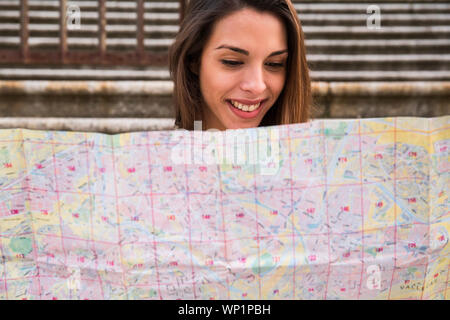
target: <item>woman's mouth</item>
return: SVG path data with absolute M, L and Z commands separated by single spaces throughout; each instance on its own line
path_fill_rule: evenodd
M 255 105 L 245 105 L 231 100 L 227 100 L 227 103 L 232 111 L 238 116 L 245 119 L 250 119 L 256 117 L 259 113 L 266 100 L 261 101 L 261 102 Z

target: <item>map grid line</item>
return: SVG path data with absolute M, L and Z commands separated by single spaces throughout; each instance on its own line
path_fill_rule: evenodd
M 328 181 L 327 158 L 327 141 L 325 133 L 325 125 L 324 120 L 321 120 L 321 132 L 320 137 L 321 135 L 323 145 L 322 146 L 323 167 L 324 175 L 325 199 L 324 199 L 326 214 L 327 223 L 326 224 L 327 228 L 328 246 L 328 265 L 326 281 L 325 285 L 324 300 L 328 299 L 327 298 L 328 289 L 330 273 L 331 263 L 330 235 L 331 229 L 329 222 L 329 214 L 328 210 L 329 206 L 328 197 Z
M 54 174 L 55 180 L 54 182 L 55 190 L 57 198 L 57 204 L 60 228 L 61 238 L 61 244 L 64 255 L 64 265 L 67 269 L 67 255 L 64 244 L 63 227 L 63 223 L 61 213 L 61 205 L 59 189 L 57 173 L 57 167 L 55 151 L 55 145 L 51 144 L 52 150 L 52 154 L 54 170 Z M 54 134 L 52 133 L 51 135 L 53 139 L 54 138 Z M 71 297 L 71 292 L 69 295 L 70 299 Z
M 158 292 L 160 300 L 164 299 L 163 298 L 161 293 L 159 273 L 158 258 L 156 240 L 155 222 L 154 213 L 154 202 L 153 189 L 152 170 L 150 152 L 150 147 L 147 143 L 146 148 L 148 165 L 149 183 L 150 193 L 149 197 L 150 197 L 151 208 L 152 230 L 153 245 L 155 266 L 157 280 Z M 149 136 L 149 132 L 147 132 L 146 135 L 148 141 L 150 140 Z
M 89 204 L 90 226 L 90 233 L 93 251 L 94 251 L 95 259 L 96 273 L 99 280 L 101 295 L 103 300 L 105 300 L 103 285 L 100 274 L 98 270 L 98 256 L 95 244 L 95 239 L 93 227 L 93 201 L 91 191 L 92 191 L 91 186 L 90 168 L 89 155 L 89 151 L 88 138 L 86 132 L 84 135 L 86 144 L 85 145 L 87 172 L 88 187 L 89 193 Z
M 297 264 L 295 251 L 296 253 L 295 240 L 295 213 L 293 199 L 293 183 L 292 160 L 292 153 L 291 142 L 292 142 L 289 128 L 288 127 L 286 131 L 288 136 L 287 142 L 288 141 L 289 162 L 290 176 L 290 195 L 291 205 L 290 209 L 292 229 L 292 235 L 293 257 L 294 264 L 293 269 L 293 294 L 292 299 L 294 300 L 296 296 L 295 292 L 296 288 L 296 264 Z M 272 141 L 270 136 L 270 141 Z M 271 149 L 271 153 L 273 152 Z
M 362 221 L 361 222 L 362 226 L 361 231 L 361 271 L 359 287 L 358 291 L 357 300 L 360 300 L 361 289 L 363 285 L 362 280 L 363 282 L 363 276 L 365 268 L 364 251 L 364 231 L 365 227 L 364 220 L 364 203 L 363 190 L 364 186 L 363 179 L 363 171 L 362 158 L 361 125 L 361 121 L 359 118 L 358 123 L 358 133 L 359 153 L 360 175 L 360 187 L 361 197 L 360 201 L 361 209 L 361 217 Z
M 223 236 L 224 254 L 225 263 L 228 265 L 229 264 L 227 248 L 226 230 L 225 221 L 225 217 L 223 205 L 223 196 L 222 198 L 223 192 L 222 180 L 221 171 L 221 167 L 219 163 L 217 166 L 218 174 L 220 203 L 222 219 Z M 227 295 L 229 301 L 230 299 L 230 285 L 228 277 L 228 270 L 226 267 L 225 279 L 226 277 L 227 291 Z M 225 150 L 225 146 L 223 143 L 223 150 Z
M 112 168 L 114 175 L 113 177 L 114 181 L 115 198 L 116 214 L 117 227 L 118 237 L 119 250 L 120 260 L 120 265 L 122 272 L 121 271 L 122 275 L 123 286 L 128 300 L 128 292 L 127 283 L 125 279 L 125 274 L 123 257 L 122 248 L 122 242 L 120 228 L 120 221 L 119 208 L 118 197 L 117 184 L 116 167 L 114 140 L 112 136 L 110 136 L 110 140 L 112 148 L 111 147 L 112 157 L 112 164 L 113 168 Z
M 35 261 L 37 272 L 38 291 L 40 299 L 42 299 L 41 285 L 40 278 L 40 269 L 37 257 L 38 253 L 36 242 L 36 238 L 34 224 L 34 218 L 32 212 L 31 215 L 31 222 L 30 222 L 32 230 L 32 238 L 33 254 Z M 29 170 L 27 162 L 27 158 L 25 152 L 25 141 L 23 137 L 23 130 L 21 133 L 21 143 L 23 155 L 25 170 L 26 173 L 27 171 L 27 178 L 25 178 L 25 187 L 29 187 L 29 179 L 28 174 Z M 30 191 L 28 190 L 27 189 L 26 194 L 28 199 L 32 199 L 30 197 Z M 5 261 L 5 286 L 6 284 L 6 259 Z M 30 206 L 31 208 L 31 204 L 30 202 Z
M 428 240 L 428 246 L 429 248 L 431 244 L 430 223 L 430 219 L 432 208 L 431 199 L 430 195 L 431 191 L 430 183 L 431 177 L 430 179 L 431 173 L 431 152 L 429 152 L 428 155 L 428 160 L 429 164 L 428 171 L 428 199 L 427 197 L 428 205 L 428 228 L 427 232 Z M 429 257 L 427 256 L 427 260 L 424 273 L 424 279 L 423 281 L 421 295 L 420 300 L 423 300 L 423 295 L 426 289 L 426 282 L 428 273 Z M 431 151 L 432 146 L 431 139 L 432 135 L 428 133 L 428 145 Z M 431 123 L 431 121 L 428 121 L 428 131 L 430 131 Z
M 187 155 L 185 154 L 185 190 L 186 194 L 185 194 L 187 202 L 188 220 L 189 243 L 190 259 L 191 267 L 191 271 L 193 290 L 194 299 L 196 299 L 196 282 L 194 268 L 193 260 L 192 255 L 193 257 L 191 238 L 192 227 L 191 225 L 190 204 L 189 191 L 188 174 L 187 163 L 190 163 L 189 162 L 186 158 Z M 193 150 L 193 144 L 192 142 L 193 138 L 191 135 L 189 145 L 192 149 L 190 150 Z
M 4 287 L 6 300 L 9 300 L 8 295 L 7 279 L 6 274 L 7 276 L 6 260 L 6 256 L 4 252 L 2 241 L 2 236 L 0 236 L 0 249 L 1 258 L 3 266 L 3 282 L 2 280 Z M 1 226 L 0 224 L 0 235 L 1 235 L 2 231 Z
M 393 281 L 397 266 L 397 192 L 396 194 L 397 184 L 396 174 L 397 164 L 397 130 L 396 132 L 397 126 L 397 120 L 395 117 L 394 122 L 394 157 L 393 172 L 394 180 L 393 178 L 394 186 L 394 263 L 391 280 L 389 288 L 388 299 L 389 301 L 390 299 Z
M 258 204 L 257 196 L 256 169 L 256 164 L 254 164 L 253 167 L 254 188 L 254 194 L 255 214 L 256 227 L 257 239 L 257 248 L 258 268 L 258 296 L 260 300 L 261 298 L 261 269 L 260 258 L 261 260 L 260 254 L 261 256 L 260 249 L 260 245 L 259 228 L 258 209 L 257 202 Z

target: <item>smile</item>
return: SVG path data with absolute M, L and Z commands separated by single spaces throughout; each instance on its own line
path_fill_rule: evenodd
M 251 112 L 255 110 L 260 107 L 260 106 L 262 102 L 257 103 L 259 104 L 249 105 L 241 104 L 241 103 L 231 100 L 230 101 L 232 105 L 240 110 L 247 112 Z
M 235 101 L 229 100 L 227 100 L 227 103 L 232 112 L 240 118 L 247 119 L 251 119 L 256 117 L 260 112 L 263 108 L 261 107 L 265 104 L 266 100 L 261 101 L 257 104 L 251 105 L 244 105 Z

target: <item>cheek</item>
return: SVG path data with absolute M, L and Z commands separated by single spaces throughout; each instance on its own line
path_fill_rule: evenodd
M 236 82 L 235 77 L 220 70 L 221 69 L 216 67 L 214 68 L 205 68 L 202 73 L 200 77 L 201 87 L 203 95 L 206 100 L 214 98 L 215 100 L 224 98 L 228 92 L 230 92 Z M 219 100 L 214 102 L 220 102 Z
M 279 96 L 285 85 L 285 79 L 286 79 L 284 75 L 280 75 L 271 79 L 271 83 L 270 85 L 272 93 L 277 97 Z

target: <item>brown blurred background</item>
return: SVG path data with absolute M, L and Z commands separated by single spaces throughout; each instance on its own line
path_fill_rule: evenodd
M 0 128 L 24 128 L 105 132 L 112 133 L 131 131 L 169 129 L 173 127 L 172 85 L 167 66 L 167 51 L 178 30 L 187 0 L 158 1 L 154 0 L 80 0 L 76 1 L 54 0 L 0 0 Z M 450 1 L 358 1 L 321 1 L 293 1 L 303 25 L 313 84 L 314 104 L 314 118 L 364 118 L 402 116 L 432 117 L 450 114 Z

